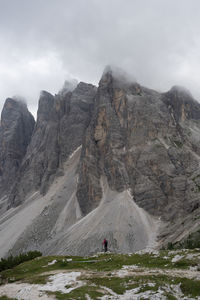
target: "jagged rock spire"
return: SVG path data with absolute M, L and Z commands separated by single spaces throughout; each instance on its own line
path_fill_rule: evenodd
M 31 113 L 29 112 L 25 103 L 12 98 L 8 98 L 5 102 L 2 112 L 1 116 L 0 137 L 0 186 L 1 196 L 10 190 L 14 182 L 21 163 L 25 155 L 32 136 L 33 131 L 35 123 L 34 119 Z

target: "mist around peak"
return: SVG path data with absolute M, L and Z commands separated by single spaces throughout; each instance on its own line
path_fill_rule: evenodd
M 20 95 L 14 95 L 12 98 L 12 99 L 21 104 L 27 107 L 27 102 L 26 98 Z
M 113 65 L 107 65 L 104 70 L 103 73 L 103 77 L 107 75 L 105 74 L 109 74 L 110 75 L 118 81 L 122 83 L 135 83 L 137 82 L 135 77 L 123 69 L 117 66 Z
M 170 92 L 176 92 L 184 95 L 188 95 L 189 97 L 193 98 L 193 96 L 191 92 L 189 91 L 191 90 L 189 90 L 183 86 L 178 85 L 174 85 L 170 90 Z
M 4 109 L 11 108 L 15 110 L 21 110 L 21 109 L 25 110 L 29 109 L 27 107 L 27 103 L 26 99 L 21 96 L 15 95 L 15 96 L 7 98 L 5 101 L 4 106 L 2 111 L 2 113 Z
M 78 80 L 73 78 L 73 79 L 64 80 L 66 81 L 64 82 L 63 86 L 59 92 L 59 94 L 64 95 L 69 92 L 71 92 L 76 88 L 78 84 Z

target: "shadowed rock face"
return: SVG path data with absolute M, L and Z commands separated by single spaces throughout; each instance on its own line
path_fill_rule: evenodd
M 161 94 L 143 87 L 136 83 L 126 82 L 112 72 L 112 70 L 108 70 L 100 81 L 95 104 L 95 109 L 92 121 L 87 131 L 83 144 L 79 181 L 77 189 L 77 197 L 82 211 L 85 215 L 98 206 L 102 196 L 102 189 L 100 181 L 101 176 L 106 176 L 110 188 L 119 192 L 130 188 L 135 202 L 151 214 L 161 216 L 165 220 L 172 220 L 188 213 L 195 207 L 199 207 L 200 200 L 198 179 L 200 175 L 199 166 L 200 159 L 199 154 L 200 146 L 199 142 L 200 136 L 200 106 L 187 91 L 176 87 L 172 88 L 168 93 Z
M 34 118 L 28 110 L 26 104 L 23 103 L 14 99 L 8 98 L 5 102 L 2 112 L 1 116 L 0 135 L 0 189 L 1 197 L 9 192 L 15 180 L 21 163 L 26 153 L 27 147 L 29 145 L 34 127 L 35 123 Z
M 47 92 L 43 91 L 40 96 L 37 116 L 37 120 L 34 132 L 25 157 L 20 168 L 20 178 L 11 193 L 10 198 L 11 205 L 17 205 L 23 201 L 29 192 L 40 190 L 41 194 L 45 194 L 53 181 L 55 175 L 62 175 L 63 163 L 67 158 L 77 147 L 81 145 L 84 133 L 90 121 L 92 109 L 93 111 L 94 97 L 97 89 L 92 85 L 84 83 L 79 83 L 77 87 L 71 92 L 60 93 L 54 97 Z

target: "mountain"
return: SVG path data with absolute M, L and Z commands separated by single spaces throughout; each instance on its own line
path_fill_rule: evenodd
M 7 201 L 9 192 L 11 190 L 14 183 L 23 159 L 26 153 L 26 151 L 31 139 L 35 123 L 34 118 L 28 110 L 26 104 L 16 99 L 8 98 L 5 102 L 2 112 L 1 116 L 0 133 L 0 191 L 1 197 L 0 212 L 4 212 L 8 205 Z
M 2 186 L 7 192 L 7 210 L 3 209 L 0 218 L 1 246 L 0 255 L 6 255 L 9 251 L 13 254 L 34 249 L 38 249 L 46 254 L 67 254 L 84 255 L 101 251 L 101 243 L 104 237 L 108 238 L 110 250 L 127 253 L 142 249 L 166 246 L 168 242 L 178 243 L 185 240 L 190 234 L 198 231 L 200 226 L 200 111 L 200 105 L 185 88 L 175 86 L 167 93 L 160 93 L 142 86 L 130 78 L 122 71 L 107 67 L 104 72 L 97 88 L 91 84 L 81 83 L 72 85 L 65 83 L 64 89 L 54 96 L 46 92 L 42 92 L 39 101 L 37 120 L 27 146 L 19 162 L 17 172 L 11 181 L 10 188 Z M 6 176 L 7 168 L 0 172 L 2 178 Z M 1 207 L 5 202 L 3 196 L 0 200 Z M 3 157 L 0 161 L 2 166 Z
M 43 91 L 40 96 L 37 115 L 37 119 L 32 138 L 21 166 L 19 179 L 11 193 L 9 199 L 12 206 L 17 205 L 25 200 L 27 195 L 39 190 L 42 195 L 44 195 L 53 181 L 56 174 L 63 174 L 63 163 L 74 150 L 81 145 L 84 133 L 90 121 L 91 112 L 93 107 L 93 100 L 96 93 L 96 88 L 92 85 L 80 82 L 72 93 L 71 91 L 66 92 L 66 87 L 63 94 L 62 91 L 54 97 L 50 93 Z

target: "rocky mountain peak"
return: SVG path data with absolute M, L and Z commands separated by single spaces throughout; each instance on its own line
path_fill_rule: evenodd
M 182 86 L 174 85 L 176 86 L 173 86 L 170 90 L 171 93 L 175 94 L 180 97 L 185 97 L 194 99 L 193 98 L 193 97 L 190 91 L 186 88 Z
M 57 174 L 62 174 L 63 167 L 64 163 L 71 153 L 77 149 L 82 144 L 82 140 L 86 129 L 90 121 L 94 104 L 94 100 L 96 93 L 96 87 L 92 85 L 81 82 L 77 86 L 72 92 L 69 91 L 64 94 L 60 93 L 54 96 L 45 91 L 42 90 L 39 101 L 36 126 L 25 157 L 20 168 L 20 175 L 18 181 L 15 186 L 10 195 L 10 200 L 11 205 L 18 205 L 23 202 L 29 192 L 39 190 L 41 194 L 45 195 Z
M 11 98 L 7 98 L 4 105 L 1 115 L 1 125 L 6 124 L 4 123 L 15 121 L 15 119 L 21 115 L 22 114 L 26 114 L 28 110 L 27 111 L 27 107 L 25 103 L 16 99 Z
M 113 89 L 119 90 L 128 91 L 132 94 L 133 93 L 137 94 L 141 94 L 141 87 L 136 81 L 136 80 L 133 75 L 129 74 L 122 69 L 114 66 L 107 66 L 104 70 L 103 74 L 99 83 L 99 90 L 101 89 L 105 89 L 111 93 Z
M 27 130 L 29 133 L 30 126 L 31 128 L 31 132 L 33 128 L 35 123 L 34 119 L 32 115 L 28 110 L 26 103 L 20 100 L 15 99 L 11 98 L 7 98 L 4 105 L 1 115 L 1 124 L 0 129 L 2 137 L 2 139 L 4 135 L 7 135 L 7 138 L 11 138 L 13 134 L 15 134 L 19 126 L 27 125 L 29 127 L 27 128 L 22 128 L 25 135 L 25 139 L 27 136 Z M 25 123 L 28 122 L 27 124 Z
M 168 92 L 163 94 L 163 99 L 164 101 L 168 106 L 173 114 L 175 119 L 178 123 L 180 121 L 184 122 L 185 120 L 189 120 L 193 119 L 198 120 L 200 119 L 200 108 L 199 103 L 195 100 L 190 92 L 190 91 L 183 87 L 179 86 L 173 86 Z
M 52 114 L 52 110 L 54 105 L 54 96 L 51 94 L 45 91 L 41 91 L 39 100 L 37 116 L 37 121 L 40 122 L 42 120 L 49 120 Z
M 31 113 L 29 112 L 25 103 L 12 98 L 8 98 L 5 102 L 2 112 L 1 116 L 0 137 L 0 187 L 1 195 L 7 193 L 11 188 L 16 178 L 16 176 L 23 158 L 24 157 L 31 138 L 35 123 L 34 119 Z
M 85 103 L 90 104 L 94 102 L 94 93 L 96 93 L 97 89 L 97 87 L 91 84 L 86 83 L 82 82 L 80 82 L 74 90 L 71 101 L 74 103 L 76 102 L 80 104 L 81 106 L 81 103 Z
M 60 95 L 65 96 L 65 94 L 69 93 L 67 92 L 72 92 L 76 87 L 78 85 L 78 81 L 75 79 L 71 79 L 73 80 L 67 80 L 65 81 L 63 86 L 61 90 L 59 92 Z
M 17 109 L 21 109 L 22 107 L 27 108 L 27 105 L 24 99 L 23 99 L 19 97 L 15 96 L 11 98 L 7 98 L 5 101 L 4 108 L 10 107 L 9 106 L 14 108 Z

